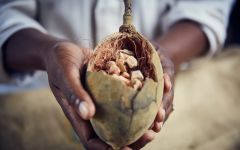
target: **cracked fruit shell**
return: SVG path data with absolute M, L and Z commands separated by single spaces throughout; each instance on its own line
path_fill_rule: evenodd
M 117 149 L 130 144 L 134 142 L 146 132 L 153 122 L 156 116 L 158 109 L 161 104 L 163 92 L 163 72 L 159 57 L 155 49 L 150 42 L 137 32 L 120 32 L 111 35 L 97 45 L 92 56 L 89 61 L 86 76 L 86 84 L 89 91 L 94 100 L 96 107 L 96 114 L 90 121 L 97 135 L 104 141 L 113 147 Z M 117 52 L 123 49 L 127 49 L 133 52 L 135 57 L 138 61 L 138 65 L 136 69 L 142 71 L 144 78 L 142 89 L 136 90 L 120 81 L 108 74 L 102 71 L 106 62 L 116 59 Z

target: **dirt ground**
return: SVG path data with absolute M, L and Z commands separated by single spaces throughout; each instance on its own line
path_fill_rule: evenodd
M 234 48 L 222 53 L 216 57 L 212 58 L 205 58 L 199 59 L 191 63 L 189 69 L 178 73 L 176 80 L 175 93 L 175 99 L 174 104 L 175 110 L 166 123 L 163 128 L 154 141 L 147 145 L 144 150 L 240 150 L 240 49 Z M 0 95 L 0 150 L 69 150 L 82 149 L 75 136 L 74 133 L 48 88 L 39 90 L 18 93 L 10 95 Z

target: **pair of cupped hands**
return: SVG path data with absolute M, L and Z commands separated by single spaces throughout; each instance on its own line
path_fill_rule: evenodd
M 89 121 L 89 119 L 93 117 L 96 112 L 96 108 L 92 99 L 84 87 L 84 80 L 86 68 L 86 65 L 93 51 L 92 49 L 88 48 L 83 48 L 76 45 L 70 42 L 62 41 L 58 42 L 51 47 L 48 54 L 45 59 L 46 69 L 48 76 L 50 87 L 53 93 L 65 114 L 69 120 L 75 131 L 79 137 L 81 142 L 86 149 L 91 150 L 100 150 L 111 149 L 111 147 L 99 139 L 93 129 Z M 163 101 L 161 105 L 154 121 L 151 126 L 145 134 L 134 143 L 122 148 L 124 150 L 137 150 L 142 148 L 148 143 L 153 140 L 155 136 L 161 129 L 164 123 L 173 109 L 173 89 L 174 71 L 174 67 L 172 61 L 166 56 L 164 51 L 161 50 L 159 46 L 156 43 L 155 46 L 159 54 L 163 68 L 164 74 L 164 88 Z

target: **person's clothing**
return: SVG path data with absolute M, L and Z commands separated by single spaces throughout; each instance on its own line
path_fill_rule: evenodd
M 240 1 L 236 1 L 231 11 L 231 13 L 229 19 L 229 23 L 227 31 L 227 38 L 224 46 L 227 47 L 233 45 L 240 45 L 240 18 L 239 20 L 240 16 Z
M 34 28 L 61 38 L 68 38 L 81 46 L 87 40 L 94 45 L 108 35 L 118 31 L 119 26 L 122 24 L 122 18 L 124 7 L 122 0 L 73 0 L 69 1 L 65 0 L 0 0 L 0 92 L 13 91 L 18 90 L 18 87 L 22 88 L 29 86 L 33 79 L 32 78 L 26 78 L 20 75 L 21 78 L 17 78 L 19 75 L 7 73 L 4 69 L 3 63 L 2 48 L 4 43 L 11 35 L 20 30 L 26 28 Z M 210 54 L 216 53 L 222 46 L 225 40 L 227 23 L 231 6 L 234 0 L 220 0 L 222 1 L 211 0 L 207 1 L 197 0 L 133 0 L 133 21 L 137 30 L 149 39 L 152 39 L 156 36 L 167 31 L 174 23 L 183 20 L 191 20 L 197 22 L 200 26 L 208 39 L 210 46 Z M 36 80 L 34 83 L 37 84 Z

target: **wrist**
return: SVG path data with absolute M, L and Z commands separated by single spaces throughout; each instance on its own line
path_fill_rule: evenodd
M 168 32 L 161 37 L 158 37 L 156 40 L 161 46 L 165 48 L 167 53 L 169 56 L 173 61 L 175 66 L 177 67 L 183 63 L 192 60 L 193 58 L 201 56 L 205 54 L 208 46 L 208 41 L 199 24 L 195 22 L 186 20 L 184 20 L 176 23 L 170 28 Z
M 171 81 L 174 81 L 175 73 L 176 70 L 174 62 L 171 57 L 169 53 L 167 52 L 169 52 L 168 49 L 167 49 L 161 45 L 157 42 L 152 42 L 152 43 L 154 46 L 160 58 L 163 70 L 163 72 L 168 74 L 171 79 Z
M 170 59 L 173 64 L 174 68 L 176 67 L 176 68 L 183 62 L 180 62 L 178 55 L 175 55 L 178 53 L 174 53 L 178 50 L 176 50 L 177 48 L 175 47 L 176 45 L 172 43 L 173 42 L 168 40 L 162 39 L 158 40 L 157 42 L 159 45 L 160 49 L 158 51 L 159 55 L 163 54 L 164 55 Z
M 32 71 L 37 70 L 45 70 L 46 66 L 45 65 L 45 57 L 47 57 L 50 47 L 60 40 L 57 39 L 41 32 L 35 29 L 28 28 L 19 31 L 15 33 L 8 39 L 4 45 L 3 49 L 4 55 L 4 59 L 5 69 L 20 72 Z

